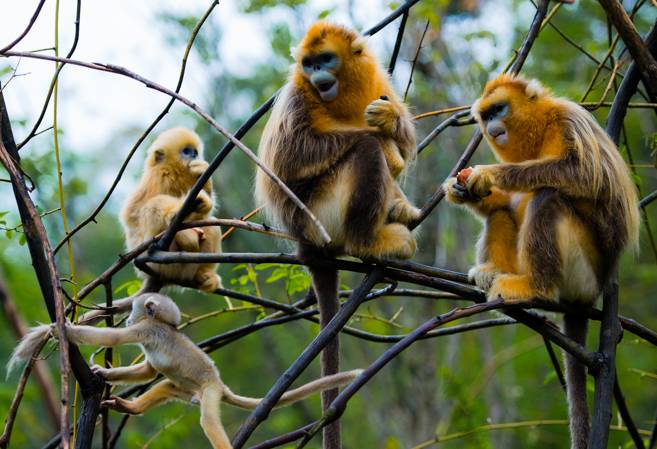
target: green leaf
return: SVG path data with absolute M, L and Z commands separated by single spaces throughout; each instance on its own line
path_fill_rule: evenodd
M 131 296 L 138 292 L 141 287 L 142 281 L 138 279 L 134 279 L 125 282 L 114 289 L 114 294 L 118 294 L 125 291 L 126 295 Z
M 6 236 L 8 239 L 12 239 L 13 237 L 13 230 L 9 229 L 5 231 Z
M 326 9 L 322 11 L 318 14 L 318 19 L 324 19 L 330 15 L 335 9 L 336 8 L 329 8 L 331 9 Z
M 19 237 L 19 238 L 18 242 L 20 246 L 24 246 L 26 242 L 26 237 L 24 233 L 21 233 Z

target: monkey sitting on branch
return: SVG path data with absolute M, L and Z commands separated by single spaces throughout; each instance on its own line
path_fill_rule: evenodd
M 121 215 L 121 219 L 126 235 L 127 246 L 129 250 L 164 231 L 181 208 L 187 194 L 198 178 L 207 169 L 208 164 L 203 158 L 203 145 L 196 133 L 181 127 L 166 130 L 158 136 L 148 150 L 142 177 L 137 188 L 124 203 Z M 194 284 L 203 291 L 211 292 L 222 286 L 221 279 L 216 272 L 217 265 L 212 263 L 198 264 L 161 264 L 149 263 L 148 266 L 165 282 L 184 282 Z M 221 251 L 221 229 L 216 226 L 193 228 L 178 231 L 170 247 L 170 251 L 207 252 L 213 253 Z M 210 219 L 214 206 L 214 198 L 210 179 L 197 197 L 194 209 L 186 219 L 188 221 Z
M 485 227 L 478 244 L 478 264 L 470 270 L 470 276 L 479 287 L 486 289 L 490 300 L 499 298 L 521 300 L 540 298 L 550 301 L 566 301 L 575 307 L 591 307 L 614 272 L 623 249 L 637 244 L 640 219 L 636 191 L 628 170 L 617 148 L 591 114 L 572 101 L 555 97 L 535 80 L 503 75 L 487 84 L 481 97 L 472 105 L 472 112 L 500 164 L 476 166 L 462 171 L 457 178 L 449 178 L 444 185 L 449 202 L 465 205 L 484 221 Z M 572 449 L 586 449 L 589 432 L 585 367 L 570 356 L 566 356 L 566 365 Z M 564 332 L 583 346 L 586 341 L 587 319 L 567 313 L 564 317 Z
M 311 222 L 270 178 L 258 170 L 256 177 L 256 198 L 274 222 L 282 226 L 300 240 L 299 255 L 309 266 L 320 311 L 320 324 L 322 329 L 339 310 L 337 270 L 315 266 L 313 261 L 323 257 L 347 254 L 361 258 L 384 257 L 411 258 L 416 249 L 416 242 L 408 226 L 420 216 L 420 211 L 409 203 L 395 179 L 416 153 L 414 122 L 408 110 L 393 89 L 389 76 L 365 44 L 365 38 L 345 27 L 318 21 L 310 28 L 293 54 L 295 59 L 288 81 L 279 94 L 260 141 L 259 154 L 264 163 L 304 202 L 325 227 L 332 242 L 327 248 Z M 339 371 L 339 345 L 337 336 L 325 348 L 321 355 L 322 376 Z M 324 429 L 324 448 L 340 448 L 339 425 L 336 421 Z M 324 409 L 335 397 L 338 391 L 326 391 L 321 395 Z
M 415 241 L 407 225 L 419 216 L 419 211 L 408 202 L 395 179 L 415 154 L 415 133 L 413 121 L 406 107 L 394 92 L 388 75 L 365 45 L 365 38 L 344 27 L 319 21 L 311 27 L 294 53 L 295 59 L 288 82 L 279 94 L 262 136 L 259 148 L 260 157 L 308 206 L 326 228 L 332 240 L 329 252 L 336 254 L 346 253 L 361 258 L 388 256 L 410 259 L 416 248 Z M 258 171 L 256 179 L 256 196 L 274 221 L 281 224 L 297 237 L 320 247 L 324 244 L 307 218 L 262 171 Z
M 241 396 L 234 393 L 223 383 L 213 360 L 187 337 L 177 329 L 181 319 L 180 310 L 171 298 L 157 293 L 146 293 L 135 297 L 132 303 L 132 310 L 125 328 L 100 328 L 89 326 L 66 324 L 66 337 L 71 343 L 111 347 L 126 344 L 140 345 L 145 355 L 145 361 L 136 365 L 114 368 L 92 367 L 93 371 L 113 384 L 146 382 L 155 379 L 158 373 L 166 378 L 135 399 L 129 400 L 115 396 L 103 401 L 102 405 L 123 413 L 140 414 L 155 406 L 170 400 L 177 400 L 200 405 L 201 413 L 200 424 L 214 449 L 232 449 L 231 445 L 220 419 L 219 408 L 222 400 L 231 405 L 247 409 L 254 409 L 262 399 Z M 277 407 L 287 406 L 317 392 L 347 384 L 363 371 L 353 370 L 320 378 L 285 393 L 277 403 Z M 19 361 L 29 359 L 47 336 L 57 331 L 53 324 L 35 327 L 23 338 L 15 349 L 7 365 L 8 374 Z

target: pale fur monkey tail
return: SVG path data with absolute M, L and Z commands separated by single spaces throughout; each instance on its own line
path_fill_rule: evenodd
M 590 429 L 589 418 L 589 413 L 587 401 L 587 380 L 586 367 L 569 354 L 565 352 L 565 359 L 569 422 L 571 438 L 571 449 L 587 449 Z M 586 339 L 588 324 L 588 319 L 584 317 L 566 314 L 564 317 L 564 333 L 578 343 L 582 345 L 586 345 Z
M 52 325 L 48 325 L 44 324 L 31 328 L 27 334 L 23 337 L 15 348 L 9 360 L 6 365 L 6 377 L 7 379 L 18 364 L 31 358 L 46 339 L 51 335 L 52 329 Z
M 318 392 L 346 385 L 363 372 L 363 370 L 357 369 L 338 373 L 333 375 L 321 377 L 302 386 L 284 393 L 274 408 L 279 408 L 290 405 Z M 234 406 L 246 409 L 254 409 L 262 402 L 263 398 L 254 398 L 242 396 L 235 394 L 225 385 L 223 393 L 223 400 L 227 403 Z

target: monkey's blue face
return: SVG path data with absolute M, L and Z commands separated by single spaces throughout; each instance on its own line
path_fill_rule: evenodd
M 484 126 L 485 131 L 498 145 L 503 146 L 508 143 L 508 132 L 503 120 L 509 113 L 510 110 L 508 102 L 502 101 L 491 105 L 480 113 Z
M 187 159 L 188 160 L 192 160 L 197 158 L 198 156 L 198 150 L 193 147 L 189 146 L 187 146 L 182 149 L 180 153 L 183 160 Z
M 301 62 L 305 74 L 308 78 L 311 84 L 317 91 L 323 101 L 332 101 L 337 97 L 339 84 L 336 74 L 340 62 L 338 56 L 332 52 L 325 51 L 314 55 L 304 57 Z

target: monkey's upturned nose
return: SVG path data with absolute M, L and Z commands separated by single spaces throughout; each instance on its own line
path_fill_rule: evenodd
M 505 133 L 506 131 L 504 127 L 499 125 L 492 125 L 488 127 L 488 133 L 494 138 L 495 138 Z

